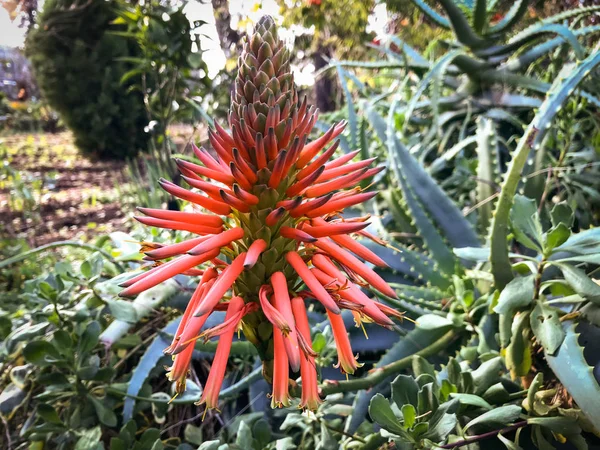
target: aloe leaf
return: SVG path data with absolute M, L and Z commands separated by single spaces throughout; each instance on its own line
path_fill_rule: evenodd
M 456 36 L 459 42 L 472 49 L 478 49 L 483 48 L 489 45 L 488 40 L 480 38 L 470 26 L 467 19 L 459 7 L 455 4 L 453 0 L 439 0 L 440 4 L 445 11 L 447 15 Z
M 528 2 L 527 0 L 518 0 L 513 3 L 511 7 L 504 17 L 496 24 L 490 27 L 488 34 L 504 33 L 510 30 L 514 25 L 518 23 L 522 16 L 527 12 Z
M 438 172 L 446 167 L 446 163 L 452 159 L 460 153 L 464 149 L 468 147 L 473 144 L 475 144 L 477 140 L 475 136 L 469 136 L 459 142 L 449 149 L 445 150 L 443 154 L 431 163 L 430 167 L 430 171 L 434 173 Z
M 584 349 L 578 343 L 578 335 L 575 331 L 575 324 L 572 324 L 565 329 L 566 335 L 557 353 L 553 355 L 546 353 L 546 359 L 551 369 L 596 429 L 600 431 L 600 386 L 594 376 L 593 369 L 586 361 L 583 353 Z
M 438 25 L 444 28 L 448 29 L 452 28 L 450 22 L 444 17 L 439 14 L 432 8 L 423 0 L 412 0 L 413 3 L 434 22 Z
M 432 67 L 429 72 L 425 75 L 419 84 L 415 93 L 408 104 L 405 115 L 404 129 L 406 127 L 410 120 L 412 114 L 420 97 L 424 93 L 430 82 L 440 74 L 444 73 L 446 69 L 452 61 L 460 55 L 466 55 L 465 51 L 459 49 L 449 52 L 438 60 Z
M 346 79 L 347 73 L 340 65 L 336 65 L 336 67 L 346 102 L 347 106 L 348 116 L 348 121 L 350 133 L 350 144 L 351 148 L 356 148 L 358 140 L 357 138 L 358 134 L 358 121 L 356 111 L 352 97 L 352 95 L 348 87 Z
M 395 131 L 390 123 L 388 137 L 389 161 L 401 189 L 406 206 L 411 213 L 414 222 L 425 245 L 433 258 L 443 273 L 449 274 L 453 272 L 457 261 L 424 208 L 413 189 L 416 186 L 411 184 L 406 175 L 411 171 L 411 167 L 405 166 L 397 155 L 403 150 L 398 148 L 402 145 L 397 140 L 395 136 Z M 406 151 L 408 158 L 415 165 L 419 165 L 417 161 Z
M 490 106 L 494 105 L 499 106 L 503 106 L 509 108 L 539 108 L 543 102 L 538 98 L 525 95 L 507 93 L 503 93 L 496 99 L 489 97 L 485 98 L 485 100 L 479 103 L 485 106 Z M 493 96 L 494 94 L 489 93 Z
M 453 202 L 394 135 L 393 127 L 389 126 L 389 141 L 384 121 L 373 108 L 368 108 L 367 115 L 382 142 L 387 142 L 391 157 L 397 158 L 402 167 L 398 167 L 394 162 L 393 167 L 396 171 L 396 175 L 406 180 L 410 188 L 414 192 L 415 200 L 423 203 L 452 246 L 457 247 L 475 247 L 480 246 L 478 238 L 472 226 Z M 424 232 L 423 228 L 419 228 L 420 232 Z M 431 224 L 430 219 L 425 219 Z
M 509 216 L 515 194 L 525 165 L 531 149 L 538 149 L 554 118 L 566 100 L 574 91 L 581 82 L 600 62 L 600 52 L 591 55 L 583 61 L 579 63 L 570 75 L 565 80 L 558 80 L 557 84 L 552 88 L 537 114 L 524 133 L 515 151 L 506 175 L 502 191 L 499 198 L 492 223 L 490 241 L 492 270 L 497 288 L 502 288 L 513 278 L 507 245 Z
M 575 8 L 567 10 L 546 18 L 538 22 L 531 25 L 520 32 L 513 37 L 516 39 L 523 35 L 529 34 L 530 33 L 538 28 L 548 24 L 558 23 L 584 15 L 591 14 L 595 12 L 600 11 L 600 5 L 594 5 L 594 6 Z
M 138 396 L 143 384 L 149 376 L 151 370 L 155 368 L 159 360 L 165 356 L 163 350 L 170 344 L 159 334 L 149 346 L 140 359 L 139 363 L 133 371 L 127 389 L 127 395 L 132 396 Z M 123 413 L 124 424 L 132 418 L 135 404 L 135 399 L 131 397 L 124 398 Z M 181 318 L 177 318 L 169 323 L 162 331 L 171 334 L 175 334 Z
M 450 284 L 450 280 L 436 270 L 434 262 L 427 257 L 396 242 L 391 244 L 399 250 L 388 247 L 384 247 L 372 241 L 365 240 L 362 244 L 369 248 L 386 262 L 393 273 L 401 274 L 407 278 L 423 283 L 428 283 L 441 288 L 447 288 Z M 388 270 L 381 270 L 384 279 Z
M 518 128 L 524 128 L 524 125 L 520 118 L 513 114 L 503 109 L 499 108 L 491 108 L 482 115 L 487 118 L 491 119 L 495 121 L 502 121 L 510 123 Z M 540 103 L 537 107 L 541 106 L 541 100 Z
M 473 16 L 473 27 L 476 33 L 481 33 L 486 25 L 487 19 L 487 0 L 476 0 Z
M 510 40 L 507 45 L 486 49 L 477 53 L 481 57 L 487 57 L 510 54 L 542 36 L 548 34 L 555 34 L 560 36 L 571 45 L 578 59 L 583 59 L 585 56 L 585 49 L 577 39 L 575 35 L 567 26 L 556 24 L 547 24 L 536 28 L 527 34 L 521 33 L 516 37 Z
M 433 330 L 427 330 L 415 329 L 411 331 L 402 339 L 395 344 L 380 360 L 375 367 L 382 367 L 399 360 L 410 356 L 429 346 L 441 338 L 448 330 L 448 328 L 441 328 Z M 364 422 L 371 399 L 378 393 L 385 391 L 390 388 L 390 384 L 397 375 L 392 375 L 375 386 L 368 391 L 362 390 L 358 393 L 353 404 L 352 414 L 346 424 L 345 432 L 354 433 L 359 426 Z
M 339 66 L 346 67 L 350 67 L 370 69 L 379 69 L 404 68 L 405 64 L 400 62 L 378 61 L 357 61 L 341 60 L 337 61 L 315 73 L 315 75 L 319 74 L 323 72 L 332 68 L 336 68 Z
M 536 79 L 525 75 L 516 74 L 504 69 L 491 69 L 480 72 L 480 79 L 485 80 L 488 82 L 493 81 L 514 87 L 519 88 L 527 89 L 545 94 L 550 90 L 551 84 Z
M 477 144 L 476 148 L 478 165 L 477 166 L 477 202 L 482 205 L 479 209 L 479 219 L 482 229 L 487 230 L 491 222 L 494 203 L 486 200 L 496 194 L 495 186 L 498 176 L 498 151 L 496 137 L 496 131 L 492 121 L 482 116 L 478 118 L 477 125 L 476 138 Z
M 131 310 L 135 313 L 134 316 L 138 321 L 147 316 L 163 303 L 177 294 L 180 289 L 180 285 L 172 279 L 151 288 L 137 296 L 133 302 L 128 302 L 131 306 Z M 108 348 L 128 332 L 135 325 L 131 322 L 117 319 L 112 322 L 102 333 L 99 338 L 102 343 Z M 118 283 L 114 277 L 113 279 L 97 284 L 94 289 L 97 295 L 109 301 L 113 298 L 115 294 L 114 289 L 122 290 L 116 286 Z
M 565 43 L 565 40 L 561 35 L 542 44 L 540 44 L 528 50 L 524 53 L 520 55 L 515 59 L 511 60 L 510 59 L 500 67 L 512 71 L 519 71 L 531 66 L 529 65 L 544 55 L 549 55 L 554 49 Z M 600 25 L 594 25 L 571 31 L 577 37 L 590 35 L 594 33 L 600 32 Z
M 393 43 L 402 50 L 402 52 L 412 60 L 415 64 L 420 65 L 424 67 L 430 67 L 430 62 L 425 58 L 417 51 L 412 47 L 407 44 L 402 40 L 398 37 L 394 35 L 387 35 L 386 37 Z
M 438 305 L 438 307 L 442 307 L 441 300 L 448 297 L 448 293 L 438 288 L 432 287 L 402 285 L 391 283 L 391 286 L 397 290 L 402 295 L 408 298 L 418 300 L 430 306 L 433 305 Z

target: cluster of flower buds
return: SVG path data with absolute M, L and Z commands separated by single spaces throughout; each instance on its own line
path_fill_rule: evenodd
M 197 237 L 171 245 L 158 245 L 145 252 L 145 259 L 161 263 L 126 282 L 121 296 L 133 296 L 181 273 L 200 277 L 168 352 L 175 358 L 169 374 L 179 392 L 184 391 L 195 340 L 219 337 L 216 353 L 200 402 L 216 409 L 234 334 L 238 329 L 255 345 L 263 361 L 264 375 L 273 385 L 272 402 L 273 407 L 289 405 L 290 373 L 300 373 L 302 390 L 301 407 L 315 410 L 320 402 L 317 374 L 306 305 L 307 299 L 314 299 L 321 304 L 330 321 L 342 371 L 351 375 L 358 367 L 341 314 L 342 309 L 351 310 L 358 324 L 364 321 L 392 328 L 392 317 L 403 318 L 397 311 L 368 297 L 360 287 L 367 286 L 391 297 L 396 295 L 381 277 L 363 262 L 383 267 L 385 261 L 351 237 L 357 235 L 379 241 L 366 231 L 368 216 L 346 220 L 341 214 L 344 209 L 372 198 L 376 193 L 363 191 L 357 183 L 375 176 L 382 168 L 369 168 L 373 160 L 353 162 L 357 151 L 333 159 L 339 141 L 334 141 L 344 129 L 343 123 L 333 126 L 318 138 L 307 142 L 317 119 L 317 111 L 298 96 L 290 68 L 289 51 L 278 37 L 273 18 L 265 17 L 259 21 L 240 58 L 229 118 L 229 132 L 215 122 L 215 129 L 208 132 L 213 152 L 193 146 L 193 150 L 201 164 L 176 160 L 183 179 L 194 191 L 163 180 L 159 181 L 162 188 L 174 196 L 191 203 L 195 209 L 191 212 L 139 209 L 146 216 L 136 218 L 146 225 L 194 233 Z M 224 322 L 215 327 L 201 331 L 208 317 L 218 310 L 227 312 Z

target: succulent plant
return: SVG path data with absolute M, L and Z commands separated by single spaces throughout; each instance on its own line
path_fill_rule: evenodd
M 353 374 L 358 365 L 339 311 L 347 309 L 353 312 L 357 324 L 370 321 L 389 328 L 395 326 L 390 317 L 403 318 L 401 313 L 364 295 L 359 286 L 369 286 L 391 297 L 397 295 L 380 276 L 360 260 L 386 265 L 378 256 L 350 236 L 353 232 L 376 239 L 363 230 L 368 224 L 368 217 L 346 219 L 339 213 L 376 195 L 354 185 L 377 174 L 382 168 L 368 168 L 373 159 L 351 163 L 356 152 L 329 161 L 338 144 L 324 148 L 344 130 L 344 123 L 337 124 L 312 142 L 306 142 L 317 118 L 317 111 L 298 96 L 289 64 L 289 52 L 279 38 L 273 18 L 265 17 L 259 21 L 240 58 L 229 118 L 230 133 L 218 124 L 209 133 L 215 155 L 194 146 L 194 152 L 203 165 L 177 159 L 183 180 L 206 195 L 185 189 L 165 180 L 159 182 L 168 193 L 197 206 L 193 213 L 139 208 L 147 217 L 136 218 L 145 225 L 188 231 L 201 236 L 173 245 L 146 244 L 146 260 L 157 261 L 174 258 L 126 281 L 122 296 L 136 295 L 178 274 L 201 277 L 167 353 L 175 355 L 168 377 L 177 383 L 177 393 L 183 393 L 195 340 L 220 336 L 215 358 L 200 402 L 216 409 L 234 333 L 240 328 L 247 339 L 255 345 L 263 362 L 265 378 L 273 384 L 272 406 L 289 406 L 289 373 L 301 372 L 303 408 L 316 409 L 320 401 L 305 298 L 316 298 L 326 311 L 333 331 L 342 373 Z M 202 332 L 203 324 L 214 310 L 226 310 L 225 322 Z M 220 258 L 220 254 L 230 259 L 229 263 Z

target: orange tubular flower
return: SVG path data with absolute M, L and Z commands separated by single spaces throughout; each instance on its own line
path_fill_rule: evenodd
M 340 213 L 346 208 L 372 198 L 376 193 L 363 191 L 356 185 L 382 169 L 369 167 L 373 160 L 352 162 L 357 151 L 332 159 L 340 142 L 334 140 L 344 131 L 345 123 L 336 124 L 318 138 L 307 142 L 317 119 L 317 111 L 304 100 L 299 100 L 290 67 L 289 52 L 279 38 L 272 18 L 264 17 L 258 23 L 241 56 L 229 118 L 229 131 L 217 123 L 208 134 L 212 150 L 192 146 L 198 163 L 176 160 L 188 189 L 162 179 L 158 183 L 170 194 L 195 205 L 195 212 L 164 211 L 140 207 L 139 221 L 150 226 L 186 231 L 198 235 L 186 241 L 170 245 L 144 244 L 145 259 L 156 263 L 153 268 L 124 282 L 121 296 L 133 296 L 177 275 L 202 276 L 191 298 L 172 343 L 165 351 L 175 356 L 168 378 L 176 382 L 177 393 L 183 391 L 195 340 L 219 337 L 215 358 L 201 400 L 209 408 L 216 408 L 234 332 L 240 328 L 247 339 L 255 345 L 262 359 L 265 378 L 273 384 L 272 403 L 273 407 L 289 405 L 289 377 L 300 373 L 302 389 L 301 408 L 316 409 L 320 403 L 317 374 L 304 298 L 311 296 L 329 317 L 339 356 L 339 368 L 350 375 L 360 366 L 353 353 L 340 312 L 346 308 L 353 313 L 358 324 L 372 322 L 385 327 L 393 326 L 392 318 L 403 318 L 400 313 L 368 297 L 359 286 L 368 285 L 385 295 L 395 297 L 395 292 L 365 262 L 379 266 L 386 264 L 370 250 L 350 237 L 355 233 L 377 240 L 366 231 L 368 217 L 344 220 Z M 207 318 L 215 311 L 227 311 L 225 321 L 213 328 L 202 331 Z

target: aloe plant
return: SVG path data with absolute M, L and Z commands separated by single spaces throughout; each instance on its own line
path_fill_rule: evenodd
M 581 431 L 599 430 L 600 387 L 591 370 L 595 362 L 586 360 L 577 327 L 600 325 L 596 313 L 600 299 L 600 288 L 592 279 L 592 271 L 600 261 L 597 255 L 600 235 L 595 229 L 574 233 L 574 212 L 566 202 L 537 204 L 535 200 L 515 194 L 519 186 L 525 188 L 520 176 L 528 154 L 527 139 L 522 139 L 504 182 L 491 227 L 490 248 L 486 245 L 486 233 L 477 234 L 473 226 L 401 141 L 402 136 L 394 121 L 396 104 L 392 104 L 386 121 L 374 107 L 366 108 L 365 115 L 379 140 L 387 150 L 389 166 L 387 177 L 390 186 L 383 196 L 386 201 L 376 205 L 382 218 L 380 224 L 387 231 L 388 247 L 379 253 L 391 268 L 379 271 L 385 279 L 396 282 L 398 300 L 384 299 L 416 319 L 417 328 L 387 353 L 377 365 L 380 369 L 394 366 L 401 370 L 406 368 L 401 362 L 443 335 L 448 349 L 437 357 L 451 357 L 456 350 L 460 358 L 477 364 L 493 356 L 500 356 L 508 376 L 516 380 L 533 378 L 536 370 L 550 375 L 546 382 L 531 385 L 529 402 L 512 409 L 512 414 L 527 416 L 518 427 L 528 427 L 538 448 L 553 440 L 548 428 L 557 425 L 576 446 L 582 443 Z M 393 434 L 392 438 L 414 448 L 428 448 L 424 425 L 413 422 L 405 426 L 400 404 L 393 415 L 382 413 L 386 408 L 383 399 L 393 378 L 391 374 L 367 392 L 359 392 L 355 398 L 352 416 L 346 426 L 347 433 L 356 431 L 366 415 L 367 405 L 372 404 L 372 418 Z M 558 80 L 529 129 L 543 124 L 546 131 L 561 104 L 583 79 L 599 56 L 591 55 L 568 77 Z M 478 146 L 496 148 L 495 136 L 490 130 L 489 119 L 479 118 L 476 139 Z M 498 176 L 498 168 L 489 161 L 480 161 L 490 176 Z M 461 434 L 469 420 L 457 420 L 452 431 Z M 512 424 L 504 418 L 498 421 L 497 434 L 505 439 L 500 432 Z M 562 392 L 564 404 L 549 401 L 558 392 Z M 534 144 L 543 139 L 544 131 L 537 131 L 533 138 Z M 507 243 L 509 233 L 516 238 L 510 252 Z M 570 397 L 577 406 L 565 412 Z M 400 234 L 402 243 L 392 239 Z
M 481 231 L 489 227 L 502 178 L 519 138 L 525 136 L 523 129 L 551 93 L 554 81 L 563 79 L 578 68 L 586 57 L 595 53 L 590 46 L 600 30 L 600 25 L 587 25 L 590 17 L 600 12 L 600 6 L 575 8 L 525 26 L 528 0 L 517 1 L 506 13 L 493 1 L 462 2 L 443 0 L 427 3 L 423 0 L 412 0 L 432 23 L 452 34 L 455 39 L 437 44 L 436 50 L 442 49 L 442 55 L 432 60 L 395 36 L 386 36 L 376 48 L 385 54 L 386 60 L 369 62 L 332 61 L 344 87 L 354 86 L 367 101 L 355 103 L 352 96 L 346 95 L 350 128 L 350 144 L 357 142 L 359 113 L 366 106 L 382 111 L 393 111 L 399 138 L 458 202 L 477 214 Z M 539 199 L 543 195 L 549 164 L 559 169 L 551 173 L 560 187 L 559 197 L 573 202 L 598 201 L 594 152 L 600 141 L 600 120 L 595 112 L 600 104 L 597 87 L 591 76 L 576 87 L 561 111 L 555 111 L 557 125 L 536 152 L 530 151 L 521 175 L 528 179 L 525 188 L 528 195 Z M 366 71 L 371 79 L 373 70 L 378 70 L 381 75 L 376 82 L 364 84 L 359 74 Z M 594 222 L 588 211 L 576 212 L 585 227 Z M 386 86 L 374 91 L 369 84 Z M 493 21 L 499 14 L 504 14 L 500 21 Z

